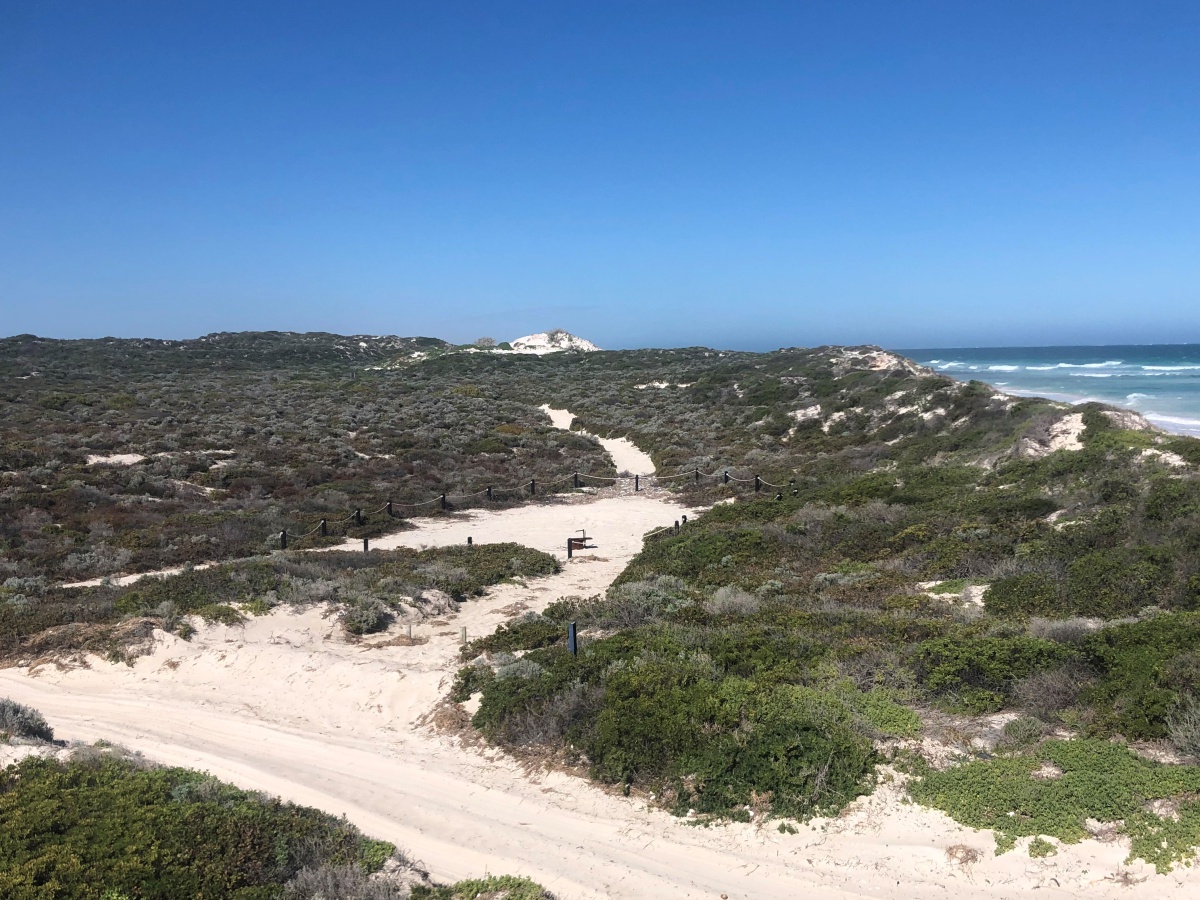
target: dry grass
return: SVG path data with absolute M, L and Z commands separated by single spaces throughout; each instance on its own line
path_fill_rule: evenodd
M 422 645 L 428 643 L 429 637 L 419 635 L 410 637 L 406 634 L 401 634 L 385 640 L 373 642 L 362 642 L 359 647 L 364 650 L 372 650 L 390 647 L 409 647 Z
M 155 641 L 154 634 L 158 621 L 150 618 L 139 618 L 115 624 L 70 624 L 53 627 L 24 638 L 19 646 L 0 656 L 0 667 L 26 666 L 34 670 L 47 664 L 62 669 L 86 667 L 88 655 L 100 655 L 116 661 L 131 663 L 134 658 L 152 653 Z
M 946 848 L 945 854 L 948 861 L 965 869 L 968 869 L 979 861 L 982 856 L 981 852 L 977 849 L 965 844 L 955 844 Z

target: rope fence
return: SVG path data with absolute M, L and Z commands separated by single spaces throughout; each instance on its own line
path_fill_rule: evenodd
M 782 500 L 784 490 L 796 491 L 794 478 L 786 486 L 765 481 L 757 474 L 750 478 L 735 477 L 728 468 L 717 472 L 705 473 L 695 466 L 691 471 L 681 472 L 669 475 L 652 474 L 625 476 L 603 476 L 577 472 L 558 480 L 540 483 L 534 478 L 515 487 L 490 487 L 471 493 L 450 495 L 445 493 L 426 501 L 414 502 L 387 501 L 377 509 L 365 513 L 360 507 L 344 518 L 332 521 L 324 517 L 311 529 L 300 534 L 291 534 L 285 529 L 277 534 L 281 549 L 287 550 L 289 541 L 297 541 L 319 532 L 322 537 L 328 536 L 330 525 L 343 525 L 350 522 L 361 528 L 366 522 L 367 516 L 376 516 L 382 513 L 395 518 L 397 509 L 418 510 L 438 504 L 442 510 L 448 510 L 452 502 L 460 502 L 486 496 L 488 501 L 494 501 L 498 495 L 525 494 L 536 497 L 539 486 L 544 490 L 571 482 L 574 489 L 583 488 L 585 480 L 607 482 L 615 485 L 622 481 L 632 481 L 635 493 L 641 490 L 643 478 L 659 483 L 690 477 L 697 484 L 715 478 L 718 484 L 753 484 L 755 493 L 760 493 L 765 487 L 778 491 L 775 500 Z M 645 540 L 667 532 L 678 533 L 682 523 L 676 521 L 673 526 L 667 526 L 645 535 Z M 369 545 L 364 537 L 364 549 Z

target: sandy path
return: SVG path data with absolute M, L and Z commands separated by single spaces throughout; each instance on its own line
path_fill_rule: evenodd
M 627 438 L 600 438 L 585 432 L 580 432 L 596 439 L 612 457 L 618 473 L 649 475 L 655 473 L 655 466 L 652 458 Z M 567 410 L 553 409 L 548 404 L 540 407 L 550 418 L 555 427 L 569 431 L 576 416 Z

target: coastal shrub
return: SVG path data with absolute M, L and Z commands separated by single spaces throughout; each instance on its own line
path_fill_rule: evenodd
M 1072 614 L 1114 618 L 1132 613 L 1154 603 L 1159 593 L 1169 582 L 1175 564 L 1169 555 L 1156 548 L 1139 547 L 1099 550 L 1088 553 L 1072 561 L 1068 567 L 1065 611 Z
M 361 596 L 354 599 L 346 605 L 341 614 L 341 621 L 344 628 L 350 634 L 359 636 L 384 630 L 392 618 L 392 613 L 379 598 L 367 596 Z
M 1044 722 L 1056 722 L 1061 720 L 1062 713 L 1076 704 L 1086 684 L 1075 661 L 1067 665 L 1042 672 L 1038 672 L 1018 680 L 1013 686 L 1013 695 L 1018 705 L 1032 716 Z
M 1143 859 L 1164 873 L 1177 863 L 1193 860 L 1200 837 L 1200 805 L 1188 797 L 1200 788 L 1200 767 L 1168 766 L 1142 759 L 1123 746 L 1106 741 L 1081 739 L 1072 741 L 1049 740 L 1023 754 L 965 763 L 942 771 L 931 770 L 909 783 L 909 794 L 918 802 L 941 810 L 968 827 L 994 830 L 997 854 L 1012 849 L 1018 837 L 1048 836 L 1069 845 L 1088 838 L 1087 819 L 1108 823 L 1125 822 L 1123 830 L 1133 842 L 1128 861 Z M 1181 799 L 1178 822 L 1152 814 L 1144 808 L 1147 801 Z
M 1008 637 L 947 637 L 927 641 L 915 647 L 914 660 L 919 680 L 934 695 L 948 700 L 951 704 L 976 713 L 992 712 L 1000 710 L 1011 696 L 1016 682 L 1031 675 L 1054 667 L 1074 657 L 1074 651 L 1059 644 L 1022 636 Z
M 1052 615 L 1063 610 L 1059 587 L 1055 580 L 1049 575 L 1035 573 L 1000 579 L 990 584 L 984 595 L 985 610 L 994 615 L 1007 616 Z
M 1054 619 L 1039 617 L 1034 617 L 1029 620 L 1028 629 L 1030 636 L 1063 644 L 1078 645 L 1090 634 L 1098 630 L 1099 625 L 1093 620 L 1080 617 L 1074 617 L 1067 619 Z
M 1010 721 L 1003 727 L 1003 747 L 1024 747 L 1037 741 L 1047 733 L 1047 725 L 1038 718 L 1031 716 L 1024 716 Z
M 717 617 L 726 616 L 745 616 L 757 612 L 761 604 L 760 598 L 738 587 L 731 585 L 727 585 L 717 589 L 705 603 L 705 608 L 708 613 Z
M 1096 676 L 1081 697 L 1093 710 L 1092 730 L 1098 733 L 1116 733 L 1133 740 L 1167 737 L 1166 718 L 1178 703 L 1179 691 L 1170 683 L 1171 663 L 1200 645 L 1200 614 L 1190 613 L 1165 613 L 1140 621 L 1112 625 L 1087 637 L 1079 649 Z
M 31 738 L 47 741 L 53 741 L 53 731 L 42 715 L 36 710 L 7 698 L 0 698 L 0 735 Z
M 486 900 L 492 898 L 507 900 L 555 900 L 554 895 L 529 879 L 512 876 L 492 876 L 487 878 L 465 880 L 449 886 L 436 886 L 414 885 L 411 894 L 412 900 Z
M 1179 752 L 1193 756 L 1200 756 L 1200 701 L 1194 694 L 1188 693 L 1179 697 L 1176 707 L 1166 716 L 1166 723 L 1169 737 L 1172 743 Z
M 690 809 L 722 815 L 752 802 L 756 796 L 770 794 L 772 815 L 806 818 L 821 811 L 838 811 L 856 797 L 869 791 L 876 757 L 870 740 L 856 729 L 853 713 L 833 695 L 795 685 L 764 689 L 737 679 L 728 679 L 704 701 L 714 704 L 707 719 L 712 730 L 702 742 L 676 741 L 675 748 L 679 755 L 671 773 L 676 777 L 676 813 Z M 638 758 L 633 743 L 624 739 L 620 759 Z M 749 741 L 740 738 L 738 732 L 744 728 L 754 735 Z M 601 741 L 606 722 L 596 723 Z
M 103 889 L 133 897 L 265 900 L 278 896 L 284 885 L 305 868 L 357 867 L 364 872 L 377 869 L 395 848 L 369 841 L 342 819 L 221 783 L 201 773 L 180 769 L 158 768 L 97 750 L 66 762 L 30 757 L 0 772 L 0 897 L 16 900 L 38 900 L 49 895 L 45 886 L 53 884 L 53 896 L 67 900 L 94 898 Z
M 228 626 L 235 626 L 241 624 L 245 621 L 245 617 L 239 610 L 227 604 L 208 604 L 195 609 L 196 614 L 209 623 L 216 623 Z
M 493 633 L 468 642 L 460 652 L 462 659 L 470 660 L 485 652 L 510 652 L 514 650 L 531 650 L 566 642 L 566 624 L 543 615 L 527 614 L 513 622 L 500 625 Z
M 303 869 L 284 885 L 281 896 L 283 900 L 330 900 L 334 898 L 341 900 L 408 900 L 410 892 L 393 882 L 372 879 L 358 866 L 339 865 Z

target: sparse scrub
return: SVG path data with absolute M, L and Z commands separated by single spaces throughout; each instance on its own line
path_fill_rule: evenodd
M 31 738 L 46 741 L 53 741 L 53 730 L 38 711 L 7 698 L 0 698 L 0 736 Z

